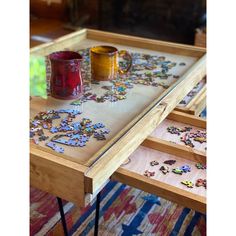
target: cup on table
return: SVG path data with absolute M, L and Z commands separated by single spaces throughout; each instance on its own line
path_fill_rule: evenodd
M 51 72 L 50 81 L 50 92 L 52 97 L 65 100 L 78 98 L 82 95 L 83 91 L 83 80 L 81 76 L 81 68 L 82 56 L 78 53 L 71 51 L 57 51 L 59 52 L 54 52 L 47 57 L 50 61 Z
M 131 67 L 132 63 L 132 58 L 130 54 L 125 50 L 120 51 L 116 48 L 111 46 L 95 46 L 90 49 L 91 65 L 91 76 L 92 80 L 103 81 L 112 80 L 116 78 L 117 74 L 118 73 L 123 74 L 128 72 Z M 126 69 L 122 69 L 119 67 L 118 58 L 120 57 L 127 58 L 128 60 L 128 65 Z

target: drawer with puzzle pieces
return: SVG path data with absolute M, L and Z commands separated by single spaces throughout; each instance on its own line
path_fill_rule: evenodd
M 50 66 L 47 59 L 49 54 L 56 51 L 69 50 L 79 52 L 82 56 L 81 70 L 84 83 L 84 92 L 81 98 L 72 100 L 61 100 L 53 98 L 48 94 L 47 98 L 32 96 L 30 104 L 30 184 L 35 187 L 82 206 L 88 204 L 121 165 L 151 134 L 180 102 L 206 75 L 206 53 L 205 49 L 184 45 L 94 30 L 84 29 L 60 38 L 54 41 L 31 49 L 31 59 L 43 58 L 49 68 L 46 78 L 50 77 Z M 99 45 L 108 45 L 113 46 L 120 50 L 127 50 L 131 55 L 133 63 L 130 71 L 126 74 L 120 74 L 115 79 L 108 81 L 91 81 L 90 48 Z M 194 153 L 202 151 L 193 149 L 183 143 L 181 155 L 188 156 L 189 149 L 194 150 L 191 157 L 196 156 Z M 189 137 L 197 149 L 199 144 L 193 137 L 185 136 L 187 142 Z M 125 60 L 120 60 L 118 64 L 125 66 Z M 192 164 L 180 162 L 179 166 Z M 186 133 L 180 129 L 181 137 Z M 191 189 L 186 186 L 181 184 L 182 188 Z M 177 138 L 172 140 L 181 143 Z M 142 178 L 148 179 L 141 173 Z M 178 134 L 172 134 L 179 138 Z M 178 174 L 175 178 L 181 178 Z
M 142 144 L 114 174 L 112 177 L 114 179 L 156 195 L 177 203 L 183 206 L 205 213 L 206 209 L 206 152 L 206 121 L 200 118 L 184 113 L 174 111 L 148 136 Z
M 206 106 L 206 77 L 205 77 L 192 89 L 178 105 L 175 109 L 177 111 L 179 111 L 194 115 L 199 116 Z

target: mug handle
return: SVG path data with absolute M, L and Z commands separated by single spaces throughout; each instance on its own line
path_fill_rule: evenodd
M 118 70 L 120 74 L 124 74 L 128 72 L 130 69 L 132 65 L 132 58 L 129 52 L 125 50 L 120 50 L 119 53 L 119 57 L 124 57 L 124 56 L 128 57 L 128 61 L 129 61 L 127 68 L 122 70 L 119 66 Z

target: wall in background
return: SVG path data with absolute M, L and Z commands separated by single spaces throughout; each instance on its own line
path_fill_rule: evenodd
M 196 0 L 192 1 L 186 0 L 105 0 L 54 0 L 59 2 L 57 3 L 53 0 L 30 0 L 30 13 L 39 17 L 59 19 L 66 22 L 70 21 L 72 25 L 77 26 L 97 29 L 126 34 L 134 35 L 163 40 L 189 44 L 194 44 L 195 30 L 205 24 L 203 16 L 206 14 L 206 0 Z
M 68 20 L 67 0 L 30 0 L 30 13 L 31 17 L 32 15 L 39 18 L 46 18 L 51 19 Z

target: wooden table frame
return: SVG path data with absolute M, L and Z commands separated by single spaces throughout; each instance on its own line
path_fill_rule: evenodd
M 54 51 L 68 49 L 73 50 L 78 43 L 82 40 L 89 39 L 99 40 L 108 43 L 114 43 L 157 51 L 161 51 L 174 54 L 197 57 L 198 61 L 180 78 L 176 84 L 165 91 L 161 97 L 163 99 L 158 98 L 151 104 L 147 108 L 147 109 L 130 124 L 122 130 L 122 137 L 111 146 L 111 142 L 106 145 L 97 153 L 91 157 L 92 161 L 89 166 L 83 165 L 69 160 L 65 158 L 59 158 L 64 156 L 56 154 L 33 144 L 30 147 L 30 184 L 35 187 L 82 206 L 88 204 L 104 185 L 111 176 L 127 158 L 147 137 L 169 114 L 184 97 L 206 74 L 206 50 L 202 48 L 143 38 L 117 34 L 88 29 L 84 29 L 62 37 L 52 42 L 35 47 L 30 50 L 31 54 L 44 56 Z

